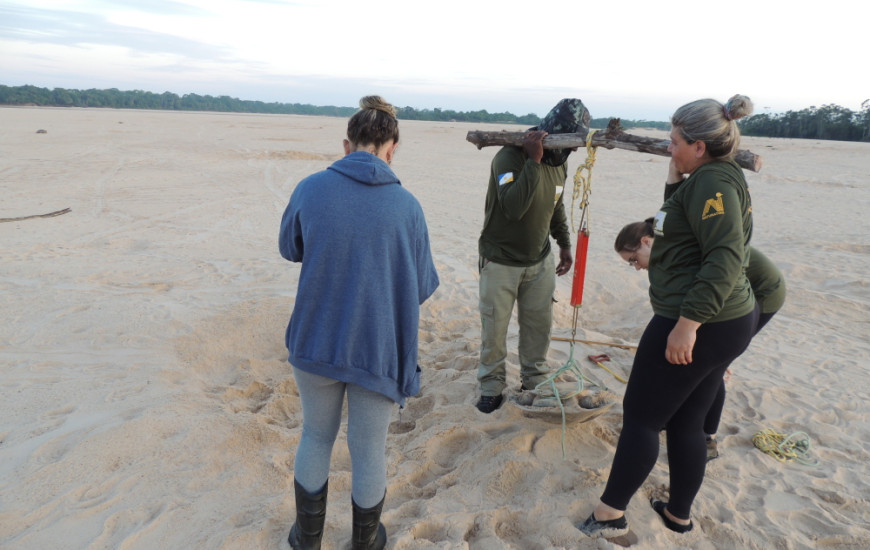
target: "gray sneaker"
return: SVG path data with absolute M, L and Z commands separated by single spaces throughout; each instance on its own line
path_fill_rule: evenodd
M 582 532 L 592 538 L 611 538 L 626 535 L 629 531 L 627 519 L 623 516 L 612 520 L 602 521 L 595 519 L 594 512 L 581 524 L 576 527 Z

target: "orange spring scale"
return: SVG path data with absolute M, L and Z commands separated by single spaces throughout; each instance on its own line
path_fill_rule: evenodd
M 579 307 L 582 303 L 584 285 L 589 237 L 589 233 L 588 228 L 582 227 L 578 232 L 572 285 L 571 304 L 574 307 Z
M 582 301 L 586 268 L 589 237 L 588 223 L 589 197 L 591 193 L 591 178 L 597 147 L 592 147 L 592 139 L 596 131 L 592 130 L 588 133 L 586 142 L 587 156 L 585 162 L 578 167 L 574 177 L 574 185 L 572 199 L 572 229 L 573 227 L 573 204 L 579 197 L 579 204 L 581 216 L 577 238 L 571 297 L 571 305 L 576 308 L 581 307 Z

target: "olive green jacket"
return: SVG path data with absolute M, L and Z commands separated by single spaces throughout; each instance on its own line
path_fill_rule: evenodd
M 520 147 L 505 146 L 496 154 L 491 164 L 491 171 L 485 205 L 485 218 L 479 241 L 479 255 L 491 261 L 506 265 L 524 267 L 534 265 L 545 259 L 551 250 L 550 235 L 554 238 L 560 248 L 570 249 L 571 241 L 562 197 L 567 171 L 566 163 L 555 167 L 530 161 Z
M 756 303 L 745 272 L 749 258 L 749 243 L 752 231 L 752 212 L 750 195 L 741 168 L 732 161 L 714 161 L 697 168 L 685 181 L 666 186 L 665 201 L 655 218 L 654 225 L 655 237 L 650 256 L 649 268 L 650 298 L 654 312 L 668 318 L 676 319 L 681 316 L 701 323 L 723 321 L 738 318 L 751 312 Z

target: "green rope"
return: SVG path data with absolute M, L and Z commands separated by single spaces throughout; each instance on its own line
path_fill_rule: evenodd
M 555 396 L 561 412 L 562 428 L 561 440 L 562 458 L 566 459 L 565 441 L 566 435 L 566 416 L 563 401 L 576 396 L 584 390 L 585 386 L 584 380 L 588 380 L 603 390 L 607 390 L 607 387 L 599 380 L 583 373 L 578 363 L 574 358 L 574 345 L 579 315 L 579 307 L 575 307 L 573 312 L 572 329 L 569 351 L 569 357 L 566 363 L 546 379 L 538 384 L 534 388 L 536 391 L 547 386 L 549 386 Z M 561 396 L 555 382 L 556 379 L 567 372 L 575 375 L 577 379 L 577 387 L 576 391 L 571 392 L 564 396 Z
M 580 369 L 580 366 L 574 358 L 574 345 L 572 341 L 570 345 L 569 357 L 566 363 L 545 380 L 536 385 L 535 390 L 538 390 L 549 385 L 555 396 L 561 412 L 562 428 L 561 439 L 562 459 L 566 459 L 565 441 L 566 433 L 566 416 L 563 401 L 571 398 L 581 393 L 584 388 L 584 375 Z M 577 378 L 577 389 L 563 396 L 561 395 L 557 386 L 555 380 L 564 373 L 573 373 Z

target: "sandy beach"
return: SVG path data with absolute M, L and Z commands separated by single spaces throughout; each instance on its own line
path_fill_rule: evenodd
M 293 306 L 299 267 L 280 258 L 276 244 L 280 218 L 296 182 L 341 157 L 346 118 L 94 109 L 14 108 L 0 108 L 0 370 L 0 549 L 283 549 L 294 517 L 293 464 L 303 418 L 284 343 L 284 331 Z M 495 148 L 478 149 L 464 139 L 471 129 L 523 131 L 517 126 L 400 121 L 402 141 L 392 168 L 424 207 L 441 286 L 422 309 L 420 334 L 421 393 L 395 414 L 387 445 L 388 486 L 383 518 L 391 549 L 545 550 L 550 549 L 870 549 L 870 328 L 870 144 L 745 137 L 741 146 L 764 157 L 760 173 L 747 172 L 754 212 L 753 244 L 778 264 L 787 279 L 788 295 L 783 308 L 733 365 L 720 434 L 720 458 L 708 463 L 706 479 L 693 507 L 695 530 L 682 536 L 665 529 L 646 496 L 668 488 L 665 446 L 656 467 L 627 510 L 632 533 L 616 541 L 587 539 L 574 525 L 587 517 L 605 485 L 621 424 L 624 384 L 585 358 L 607 352 L 609 369 L 628 376 L 633 350 L 578 342 L 573 351 L 583 367 L 619 399 L 608 411 L 588 422 L 568 422 L 564 434 L 557 418 L 529 413 L 509 402 L 490 416 L 476 411 L 479 341 L 477 250 L 489 164 Z M 613 237 L 622 225 L 652 215 L 660 206 L 668 158 L 630 151 L 598 149 L 591 182 L 589 252 L 583 304 L 578 313 L 577 339 L 635 345 L 651 314 L 645 273 L 629 268 L 612 249 Z M 333 454 L 324 549 L 346 549 L 350 540 L 350 461 L 342 429 Z M 779 461 L 753 446 L 752 436 L 763 429 L 808 435 L 814 465 Z M 553 336 L 570 337 L 572 329 L 571 274 L 558 279 Z M 509 384 L 519 386 L 515 322 L 509 335 Z M 549 357 L 554 370 L 567 362 L 571 347 L 554 340 Z M 569 158 L 569 190 L 575 169 L 587 156 L 583 148 Z M 667 139 L 665 131 L 630 130 Z M 566 207 L 580 219 L 568 190 Z

